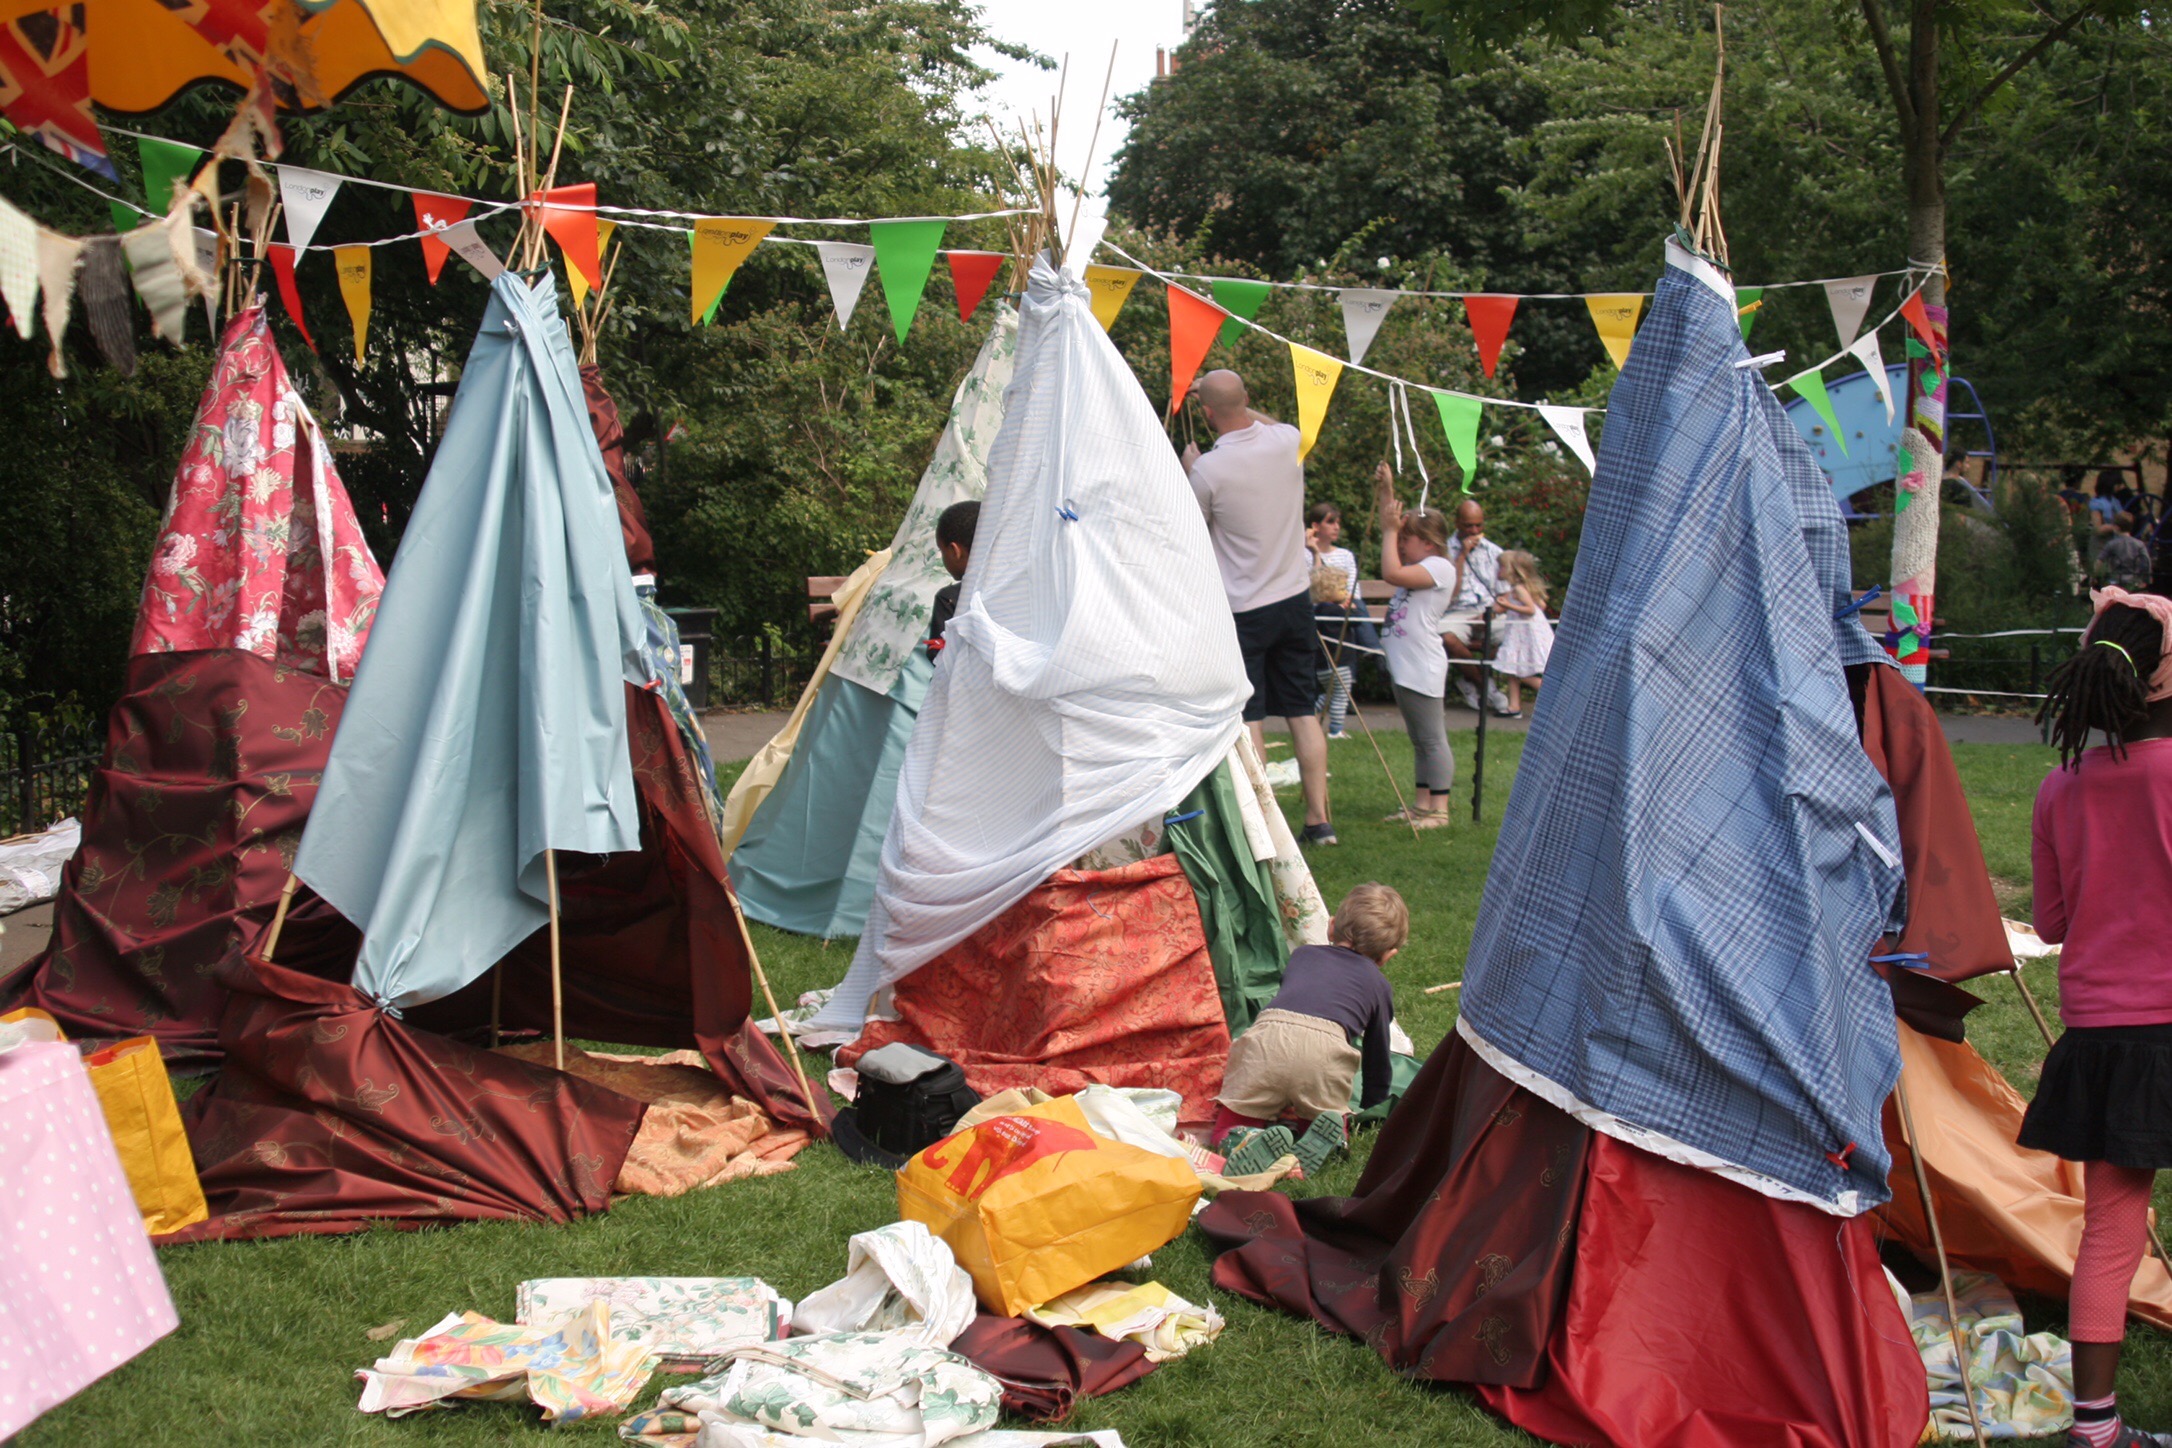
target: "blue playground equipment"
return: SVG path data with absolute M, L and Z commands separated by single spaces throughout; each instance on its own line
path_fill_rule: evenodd
M 1892 481 L 1906 394 L 1906 368 L 1898 363 L 1886 368 L 1896 410 L 1890 423 L 1870 373 L 1858 372 L 1828 384 L 1828 393 L 1845 442 L 1845 451 L 1809 402 L 1797 396 L 1783 405 L 1833 486 L 1845 516 L 1853 520 L 1877 515 L 1860 513 L 1850 501 L 1854 495 L 1874 485 Z M 1948 384 L 1948 456 L 1985 459 L 1984 488 L 1969 487 L 1979 504 L 1989 510 L 1998 470 L 1995 436 L 1988 416 L 1970 381 L 1954 376 Z M 1983 436 L 1981 447 L 1954 453 L 1961 424 L 1975 423 Z M 1959 410 L 1965 399 L 1968 410 Z

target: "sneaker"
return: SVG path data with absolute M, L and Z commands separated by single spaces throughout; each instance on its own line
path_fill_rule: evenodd
M 1293 1154 L 1296 1148 L 1295 1138 L 1287 1127 L 1276 1125 L 1250 1130 L 1248 1134 L 1233 1132 L 1223 1140 L 1224 1156 L 1223 1175 L 1227 1177 L 1249 1176 L 1269 1170 L 1284 1156 Z
M 1307 1179 L 1315 1178 L 1333 1156 L 1348 1151 L 1348 1130 L 1345 1116 L 1338 1112 L 1332 1112 L 1315 1118 L 1301 1137 L 1296 1140 L 1294 1151 Z
M 1463 702 L 1464 706 L 1473 712 L 1477 712 L 1480 707 L 1479 698 L 1475 686 L 1467 681 L 1459 680 L 1457 686 L 1458 695 Z
M 1353 737 L 1345 731 L 1335 731 L 1329 732 L 1324 736 L 1331 741 L 1337 741 L 1346 740 Z
M 2145 1432 L 2123 1422 L 2110 1442 L 2109 1448 L 2172 1448 L 2172 1434 Z M 2070 1430 L 2066 1448 L 2093 1448 L 2091 1441 L 2078 1430 Z
M 1327 846 L 1336 846 L 1339 842 L 1334 828 L 1331 823 L 1305 825 L 1299 837 L 1302 844 Z

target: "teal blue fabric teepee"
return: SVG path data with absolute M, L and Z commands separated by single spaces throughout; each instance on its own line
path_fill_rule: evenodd
M 784 771 L 752 817 L 730 860 L 731 877 L 746 916 L 783 929 L 824 939 L 859 934 L 873 901 L 876 871 L 906 748 L 934 670 L 924 643 L 934 595 L 948 580 L 934 545 L 935 521 L 950 503 L 978 499 L 985 493 L 988 453 L 1001 426 L 1003 393 L 1013 373 L 1018 313 L 1006 303 L 956 396 L 947 426 L 892 544 L 892 558 L 871 587 L 811 705 Z
M 620 538 L 611 484 L 590 425 L 571 345 L 548 276 L 532 288 L 509 271 L 497 278 L 436 456 L 396 555 L 295 865 L 296 874 L 365 933 L 352 984 L 368 997 L 396 1009 L 440 998 L 468 983 L 547 922 L 546 851 L 604 854 L 641 847 L 623 685 L 646 683 L 645 628 Z

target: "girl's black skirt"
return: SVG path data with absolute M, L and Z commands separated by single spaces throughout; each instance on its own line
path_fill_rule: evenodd
M 2079 1162 L 2101 1161 L 2137 1169 L 2172 1169 L 2172 1023 L 2140 1026 L 2069 1027 L 2048 1053 L 2037 1092 L 2029 1107 L 2019 1134 L 2019 1144 Z

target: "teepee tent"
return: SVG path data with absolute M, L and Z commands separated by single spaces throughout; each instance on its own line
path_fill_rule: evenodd
M 1033 267 L 1019 322 L 1017 357 L 961 601 L 904 759 L 867 927 L 847 976 L 811 1027 L 859 1037 L 839 1058 L 904 1038 L 953 1056 L 981 1091 L 1031 1083 L 1062 1091 L 1094 1081 L 1176 1088 L 1193 1114 L 1210 1108 L 1228 1041 L 1273 994 L 1289 941 L 1325 938 L 1317 892 L 1240 736 L 1248 687 L 1202 517 L 1147 397 L 1093 316 L 1086 286 L 1044 260 Z
M 169 1059 L 212 1059 L 227 991 L 212 969 L 269 920 L 309 811 L 383 585 L 321 431 L 291 381 L 260 308 L 250 307 L 227 326 L 182 457 L 142 599 L 124 693 L 110 714 L 105 757 L 92 777 L 81 848 L 65 869 L 51 946 L 0 994 L 53 1014 L 73 1037 L 156 1036 Z
M 781 1124 L 819 1132 L 826 1103 L 808 1101 L 748 1018 L 750 957 L 698 769 L 671 698 L 678 674 L 650 648 L 605 465 L 548 280 L 533 288 L 509 272 L 499 279 L 400 555 L 296 867 L 314 889 L 249 955 L 221 967 L 235 1000 L 221 1024 L 222 1074 L 190 1103 L 188 1123 L 212 1215 L 188 1239 L 352 1230 L 373 1220 L 566 1219 L 603 1210 L 646 1113 L 640 1100 L 452 1037 L 500 1026 L 553 1030 L 562 1014 L 586 1035 L 636 1045 L 697 1048 L 719 1076 Z
M 1891 795 L 1858 741 L 1846 678 L 1854 644 L 1835 626 L 1837 574 L 1823 511 L 1807 515 L 1768 392 L 1746 363 L 1731 284 L 1716 266 L 1672 241 L 1651 310 L 1611 399 L 1572 590 L 1480 910 L 1457 1032 L 1439 1047 L 1384 1128 L 1354 1197 L 1303 1202 L 1225 1193 L 1201 1221 L 1222 1247 L 1217 1283 L 1370 1340 L 1393 1367 L 1429 1379 L 1466 1382 L 1510 1421 L 1550 1441 L 1692 1446 L 1780 1441 L 1815 1448 L 1915 1443 L 1928 1413 L 1924 1369 L 1880 1265 L 1871 1208 L 1886 1200 L 1888 1161 L 1879 1114 L 1901 1068 L 1890 989 L 1868 964 L 1882 935 L 1901 931 L 1901 841 Z
M 944 432 L 891 545 L 839 591 L 841 613 L 833 640 L 786 728 L 742 773 L 724 807 L 733 881 L 747 915 L 775 927 L 828 939 L 859 934 L 874 898 L 876 869 L 902 762 L 934 670 L 924 642 L 935 593 L 949 580 L 934 542 L 937 519 L 953 503 L 981 499 L 1017 350 L 1017 311 L 1005 303 L 955 398 Z

